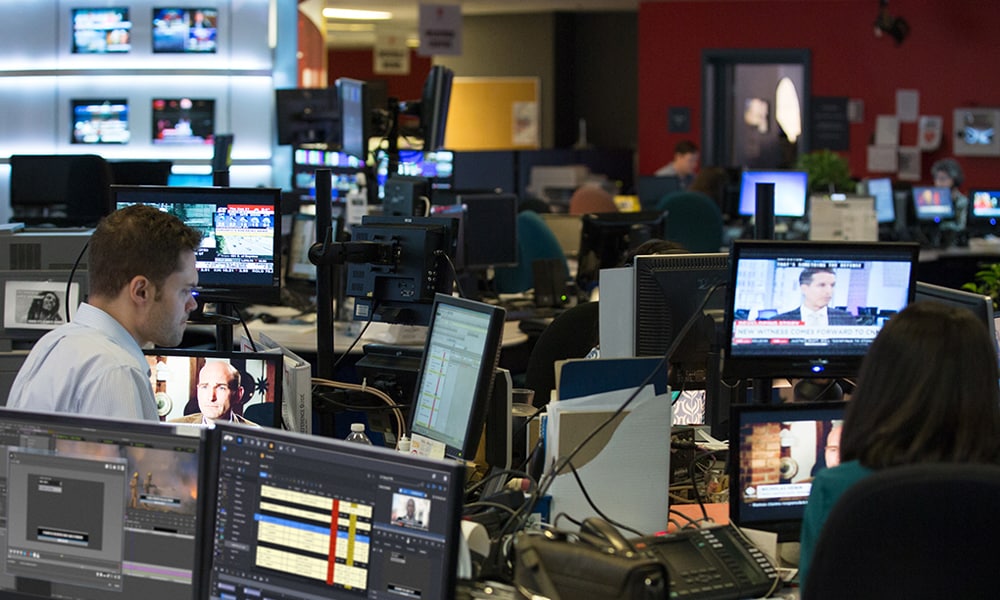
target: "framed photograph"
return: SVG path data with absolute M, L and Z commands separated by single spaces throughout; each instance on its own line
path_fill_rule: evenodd
M 954 110 L 954 154 L 960 156 L 1000 156 L 1000 139 L 997 138 L 996 129 L 1000 121 L 1000 109 L 992 108 L 960 108 Z
M 68 321 L 74 315 L 66 313 L 66 286 L 64 282 L 20 281 L 13 280 L 6 282 L 4 293 L 4 329 L 52 329 Z M 69 292 L 69 305 L 74 312 L 79 302 L 79 283 L 72 283 Z

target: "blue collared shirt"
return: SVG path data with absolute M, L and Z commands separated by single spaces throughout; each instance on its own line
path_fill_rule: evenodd
M 124 327 L 109 314 L 84 302 L 79 307 L 72 321 L 49 332 L 36 343 L 14 381 L 6 407 L 40 412 L 51 411 L 132 419 L 159 420 L 150 378 L 150 368 L 140 347 Z

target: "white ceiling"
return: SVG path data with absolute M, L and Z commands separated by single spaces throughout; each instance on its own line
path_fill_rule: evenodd
M 416 40 L 419 0 L 322 0 L 321 7 L 344 8 L 392 12 L 393 18 L 389 21 L 360 21 L 326 20 L 328 45 L 336 47 L 361 47 L 374 45 L 376 27 L 406 32 L 414 44 Z M 636 11 L 640 0 L 442 0 L 438 1 L 430 0 L 428 4 L 460 4 L 463 15 L 489 15 L 560 11 L 575 12 L 623 11 Z M 352 28 L 358 31 L 348 31 Z

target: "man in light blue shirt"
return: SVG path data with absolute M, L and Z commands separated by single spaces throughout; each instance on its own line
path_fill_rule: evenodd
M 194 296 L 198 276 L 195 264 L 195 253 L 201 241 L 201 234 L 172 215 L 149 206 L 135 205 L 116 211 L 101 221 L 89 242 L 89 270 L 90 292 L 86 303 L 81 304 L 72 321 L 49 332 L 36 343 L 14 381 L 7 403 L 8 407 L 42 412 L 52 411 L 135 419 L 158 420 L 148 365 L 141 348 L 150 344 L 173 348 L 181 342 L 189 313 L 196 308 Z

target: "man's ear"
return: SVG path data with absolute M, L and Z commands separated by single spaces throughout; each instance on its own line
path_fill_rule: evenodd
M 131 279 L 128 285 L 129 295 L 133 302 L 139 304 L 143 304 L 148 302 L 152 302 L 155 292 L 155 288 L 150 280 L 146 276 L 138 275 Z

